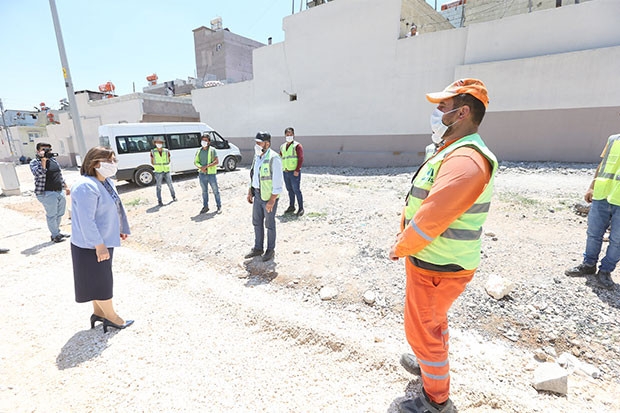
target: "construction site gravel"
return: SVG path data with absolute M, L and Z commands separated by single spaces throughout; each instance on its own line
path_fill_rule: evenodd
M 115 306 L 121 317 L 137 320 L 129 329 L 104 334 L 100 325 L 91 331 L 88 320 L 93 307 L 75 303 L 69 242 L 50 243 L 42 207 L 34 196 L 32 178 L 26 164 L 17 167 L 23 195 L 0 197 L 2 220 L 0 247 L 12 249 L 0 257 L 1 332 L 0 349 L 0 412 L 20 412 L 397 412 L 397 402 L 420 393 L 420 381 L 399 366 L 399 354 L 410 351 L 404 336 L 402 317 L 405 282 L 404 262 L 389 262 L 387 254 L 399 228 L 399 218 L 415 167 L 384 169 L 309 167 L 302 172 L 305 216 L 284 215 L 288 199 L 285 193 L 278 206 L 276 258 L 270 263 L 242 258 L 252 247 L 251 205 L 247 203 L 248 168 L 217 175 L 224 210 L 200 215 L 201 196 L 196 174 L 174 176 L 178 202 L 172 202 L 164 185 L 164 207 L 158 207 L 154 187 L 140 188 L 131 183 L 117 183 L 133 233 L 114 254 Z M 566 278 L 564 270 L 581 262 L 588 219 L 574 212 L 573 205 L 581 200 L 597 166 L 592 164 L 502 163 L 497 176 L 493 202 L 484 231 L 481 268 L 450 311 L 451 398 L 459 412 L 620 412 L 620 285 L 606 291 L 592 286 L 587 278 Z M 593 368 L 597 374 L 569 367 L 567 395 L 536 391 L 531 384 L 542 358 L 552 362 L 566 352 Z M 499 301 L 486 294 L 485 283 L 492 274 L 513 281 L 515 289 Z M 79 176 L 76 169 L 63 171 L 69 185 Z M 70 232 L 69 212 L 63 221 L 62 232 Z

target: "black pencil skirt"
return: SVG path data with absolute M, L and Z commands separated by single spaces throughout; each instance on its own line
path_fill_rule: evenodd
M 108 248 L 111 259 L 100 262 L 97 262 L 96 249 L 84 249 L 71 244 L 71 250 L 73 267 L 75 294 L 75 300 L 79 303 L 88 302 L 94 300 L 107 300 L 113 298 L 113 275 L 112 270 L 113 252 L 113 248 Z

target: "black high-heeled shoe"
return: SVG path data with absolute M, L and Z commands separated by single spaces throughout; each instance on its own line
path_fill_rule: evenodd
M 107 332 L 108 327 L 110 327 L 118 329 L 124 329 L 128 327 L 134 323 L 134 320 L 128 320 L 122 325 L 120 325 L 113 323 L 107 319 L 103 319 L 103 329 L 104 333 L 108 333 Z
M 90 318 L 91 329 L 94 329 L 95 323 L 96 322 L 103 322 L 105 319 L 102 317 L 95 314 L 92 314 Z

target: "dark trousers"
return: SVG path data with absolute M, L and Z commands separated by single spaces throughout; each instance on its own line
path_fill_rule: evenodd
M 303 210 L 303 197 L 300 189 L 301 171 L 298 176 L 294 176 L 294 171 L 288 172 L 284 170 L 283 174 L 285 185 L 288 192 L 289 200 L 289 206 L 294 208 L 295 204 L 295 198 L 297 199 L 297 203 L 299 207 L 299 210 Z
M 275 217 L 278 203 L 278 199 L 276 199 L 273 209 L 269 214 L 266 210 L 266 203 L 268 202 L 261 199 L 259 190 L 255 189 L 254 191 L 252 222 L 254 227 L 255 235 L 255 239 L 254 250 L 263 250 L 264 238 L 264 229 L 267 228 L 267 250 L 274 250 L 276 241 L 276 226 Z

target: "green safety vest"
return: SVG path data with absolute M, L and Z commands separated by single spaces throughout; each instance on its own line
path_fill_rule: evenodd
M 170 155 L 168 149 L 163 148 L 161 155 L 157 149 L 152 149 L 151 153 L 153 157 L 154 163 L 154 172 L 161 173 L 170 172 Z
M 491 178 L 483 192 L 476 200 L 472 207 L 455 220 L 445 231 L 424 248 L 413 256 L 423 261 L 437 265 L 455 264 L 467 270 L 472 270 L 478 267 L 480 259 L 482 225 L 487 217 L 493 188 L 494 176 L 498 166 L 498 162 L 495 156 L 486 146 L 477 133 L 461 138 L 428 159 L 419 169 L 413 179 L 413 183 L 407 198 L 405 213 L 405 223 L 414 226 L 412 219 L 429 193 L 445 157 L 459 147 L 468 146 L 474 148 L 489 160 L 492 166 Z
M 609 203 L 613 205 L 620 205 L 620 135 L 613 135 L 608 138 L 607 149 L 599 168 L 598 175 L 596 176 L 593 191 L 593 200 L 601 200 L 605 199 Z
M 273 160 L 280 156 L 274 151 L 270 149 L 265 153 L 264 158 L 259 170 L 259 183 L 261 198 L 264 201 L 268 201 L 271 197 L 273 192 L 272 173 L 272 166 Z M 255 156 L 253 162 L 251 169 L 251 174 L 255 173 L 254 169 L 256 158 Z
M 280 151 L 282 155 L 282 166 L 283 170 L 288 172 L 297 170 L 298 160 L 296 148 L 299 143 L 294 141 L 287 147 L 287 143 L 285 143 L 281 146 Z
M 207 164 L 211 164 L 217 155 L 215 149 L 209 146 L 207 156 Z M 202 165 L 200 161 L 200 154 L 203 149 L 201 148 L 196 152 L 195 159 L 195 163 L 194 161 L 195 166 L 199 168 L 199 173 L 202 173 L 200 169 Z M 217 174 L 217 165 L 215 165 L 207 168 L 207 174 Z

